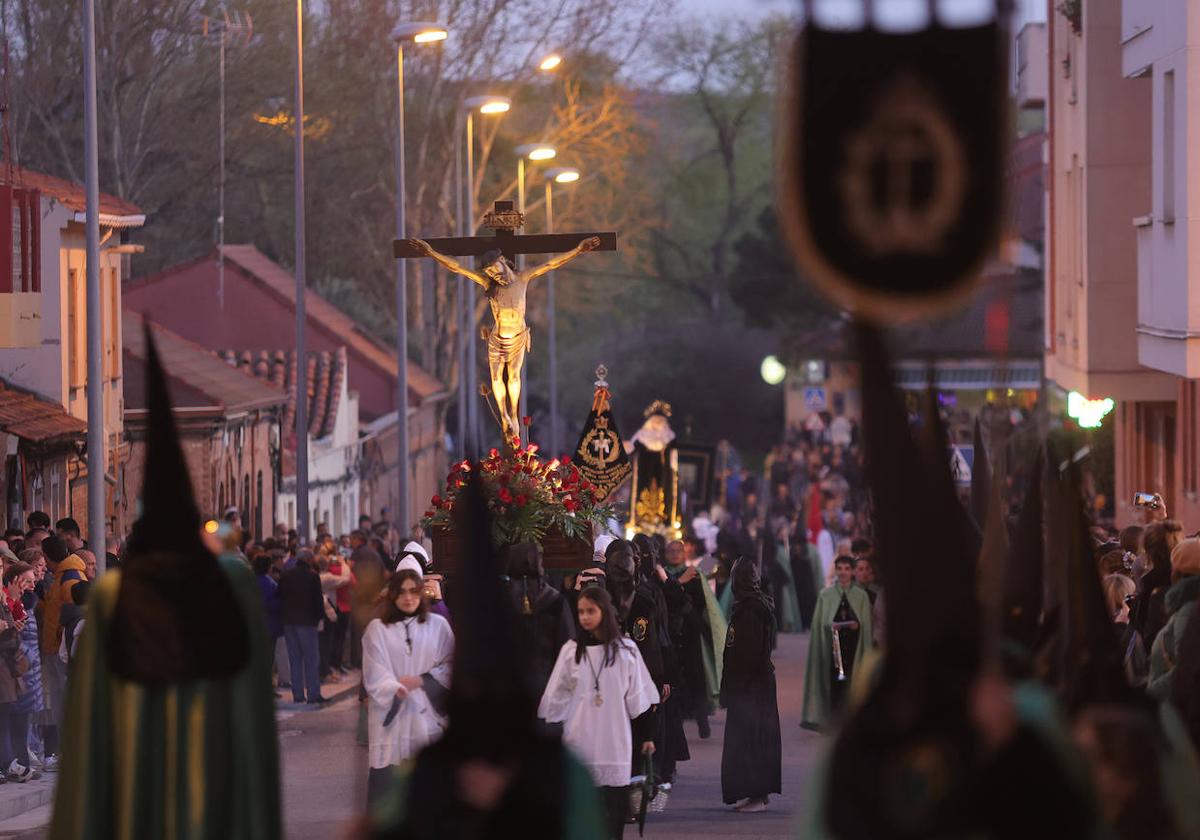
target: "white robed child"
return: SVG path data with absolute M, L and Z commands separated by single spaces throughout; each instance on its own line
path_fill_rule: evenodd
M 642 753 L 653 754 L 654 713 L 660 697 L 636 645 L 623 636 L 609 593 L 601 587 L 589 586 L 580 593 L 577 604 L 579 623 L 578 639 L 564 643 L 539 705 L 538 716 L 550 723 L 564 723 L 564 741 L 588 769 L 602 797 L 608 837 L 621 838 L 628 813 L 633 745 L 637 742 Z
M 393 767 L 413 757 L 425 746 L 440 737 L 447 723 L 442 709 L 449 684 L 454 637 L 448 622 L 440 615 L 430 612 L 428 603 L 422 595 L 423 583 L 419 563 L 406 557 L 388 583 L 382 606 L 383 614 L 366 625 L 362 642 L 363 682 L 368 700 L 369 777 L 368 782 L 368 805 L 372 805 L 389 786 Z

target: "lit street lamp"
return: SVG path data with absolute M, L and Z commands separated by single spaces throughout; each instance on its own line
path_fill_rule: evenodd
M 398 380 L 397 385 L 398 472 L 399 496 L 397 501 L 396 528 L 402 538 L 407 539 L 409 532 L 409 444 L 407 420 L 408 398 L 408 385 L 406 260 L 396 258 L 397 343 Z M 406 239 L 405 128 L 405 105 L 403 64 L 405 43 L 424 44 L 435 43 L 446 39 L 449 31 L 439 24 L 428 22 L 411 22 L 398 25 L 392 32 L 397 52 L 397 93 L 398 112 L 397 139 L 395 148 L 396 188 L 396 238 Z
M 552 52 L 545 56 L 539 65 L 539 70 L 545 72 L 551 72 L 555 70 L 562 64 L 563 60 L 562 55 L 556 52 Z
M 550 450 L 552 456 L 557 457 L 563 454 L 559 423 L 558 404 L 556 328 L 555 274 L 552 270 L 547 276 L 548 342 L 549 358 Z M 554 233 L 553 210 L 553 187 L 554 183 L 565 184 L 577 182 L 581 177 L 578 169 L 567 167 L 555 167 L 546 172 L 545 191 L 546 234 Z
M 525 211 L 526 195 L 525 161 L 539 162 L 553 159 L 558 153 L 554 146 L 544 143 L 531 143 L 518 146 L 515 150 L 518 156 L 518 211 L 523 215 Z M 527 401 L 528 388 L 521 389 L 519 412 L 522 418 L 528 416 Z M 525 256 L 521 253 L 517 258 L 517 267 L 519 271 L 525 268 Z M 522 432 L 522 443 L 528 443 L 528 430 Z M 526 382 L 530 381 L 528 374 L 529 362 L 526 361 Z
M 459 277 L 460 290 L 464 290 L 460 302 L 462 328 L 460 351 L 460 405 L 465 408 L 468 428 L 464 437 L 460 431 L 460 439 L 470 438 L 471 445 L 462 450 L 477 453 L 481 450 L 481 437 L 479 401 L 474 389 L 474 380 L 477 369 L 476 324 L 474 316 L 478 291 L 474 284 Z M 458 203 L 459 235 L 475 235 L 475 214 L 476 206 L 474 160 L 474 114 L 477 109 L 482 115 L 500 116 L 511 109 L 511 99 L 495 95 L 481 95 L 467 98 L 463 104 L 466 114 L 465 135 L 467 151 L 467 208 L 465 212 L 460 208 L 463 191 L 461 180 L 461 153 L 456 152 L 456 175 L 459 179 L 456 192 Z M 456 129 L 455 138 L 457 143 L 460 135 Z

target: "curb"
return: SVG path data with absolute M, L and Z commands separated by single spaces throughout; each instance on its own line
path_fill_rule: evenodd
M 49 773 L 41 779 L 22 783 L 9 782 L 0 788 L 0 825 L 27 812 L 53 802 L 57 773 Z
M 351 679 L 335 684 L 327 684 L 323 687 L 323 699 L 326 706 L 357 695 L 361 679 L 358 671 L 354 671 Z M 308 708 L 307 704 L 295 704 L 290 698 L 290 689 L 276 689 L 282 692 L 284 696 L 276 699 L 276 707 L 278 711 L 301 712 L 320 711 Z M 324 691 L 334 687 L 337 689 L 330 694 L 325 694 Z

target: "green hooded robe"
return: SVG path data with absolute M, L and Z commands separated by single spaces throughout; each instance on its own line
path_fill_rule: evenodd
M 281 837 L 278 755 L 270 651 L 261 599 L 254 575 L 238 557 L 227 555 L 218 559 L 248 626 L 252 654 L 246 667 L 230 681 L 195 680 L 154 689 L 120 679 L 110 670 L 105 647 L 120 586 L 121 571 L 109 571 L 96 582 L 89 599 L 86 624 L 71 666 L 63 738 L 63 756 L 49 839 L 57 840 L 276 840 Z
M 830 706 L 833 638 L 831 625 L 844 592 L 850 607 L 858 618 L 860 626 L 854 660 L 855 664 L 863 662 L 871 643 L 872 633 L 872 613 L 869 597 L 864 589 L 853 584 L 844 590 L 836 583 L 820 592 L 813 618 L 807 662 L 802 719 L 803 724 L 821 728 L 829 724 Z

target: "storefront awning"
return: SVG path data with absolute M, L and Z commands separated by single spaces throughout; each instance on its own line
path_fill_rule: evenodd
M 948 391 L 963 391 L 997 389 L 1032 390 L 1040 389 L 1042 382 L 1042 361 L 1035 359 L 1025 359 L 1003 362 L 981 359 L 958 362 L 937 362 L 933 364 L 933 382 L 936 389 Z M 925 390 L 930 380 L 929 371 L 930 365 L 923 362 L 899 362 L 892 367 L 896 386 L 906 390 Z

